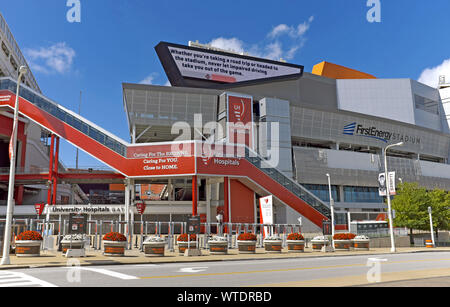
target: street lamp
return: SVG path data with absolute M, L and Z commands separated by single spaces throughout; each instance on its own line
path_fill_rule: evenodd
M 19 69 L 19 73 L 17 83 L 16 95 L 14 112 L 13 131 L 12 136 L 10 142 L 10 170 L 8 190 L 7 206 L 6 221 L 4 237 L 3 254 L 2 259 L 0 265 L 10 265 L 10 260 L 9 255 L 10 249 L 12 218 L 14 210 L 15 200 L 13 199 L 14 195 L 14 187 L 15 173 L 16 161 L 17 139 L 18 122 L 19 108 L 19 104 L 20 84 L 22 77 L 26 74 L 28 70 L 26 66 L 21 66 Z
M 332 196 L 331 183 L 330 174 L 327 173 L 326 176 L 328 177 L 329 193 L 330 200 L 331 218 L 331 224 L 332 236 L 331 240 L 332 246 L 332 250 L 334 250 L 334 240 L 333 238 L 335 233 L 334 216 L 334 201 Z
M 401 143 L 392 144 L 385 147 L 384 152 L 385 175 L 386 181 L 386 194 L 388 205 L 388 215 L 390 228 L 391 246 L 391 252 L 396 252 L 394 237 L 393 228 L 393 223 L 391 206 L 390 193 L 390 183 L 388 171 L 387 160 L 387 150 L 395 146 L 403 146 L 404 142 L 399 142 Z

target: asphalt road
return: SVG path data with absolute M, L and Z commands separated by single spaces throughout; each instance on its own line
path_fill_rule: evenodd
M 442 276 L 450 276 L 450 252 L 422 252 L 416 253 L 368 256 L 343 256 L 312 258 L 280 259 L 237 261 L 227 261 L 191 263 L 133 265 L 121 265 L 76 267 L 76 259 L 69 267 L 47 268 L 35 268 L 19 270 L 10 270 L 0 271 L 0 287 L 11 286 L 48 286 L 71 287 L 188 287 L 273 287 L 308 286 L 396 286 L 395 281 L 407 279 L 415 280 L 415 285 L 420 285 L 423 278 L 440 278 L 436 285 L 443 286 L 450 286 L 450 278 L 442 278 Z M 378 272 L 374 263 L 379 263 Z M 371 258 L 382 259 L 377 261 Z M 427 285 L 425 280 L 422 285 Z

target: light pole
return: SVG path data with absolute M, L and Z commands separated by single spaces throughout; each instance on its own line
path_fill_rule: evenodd
M 396 252 L 394 237 L 393 228 L 393 223 L 391 206 L 390 193 L 390 181 L 387 163 L 387 150 L 395 146 L 401 146 L 405 143 L 401 142 L 400 143 L 388 145 L 384 150 L 384 160 L 385 168 L 386 188 L 386 194 L 388 205 L 388 215 L 390 228 L 391 246 L 391 252 Z
M 333 238 L 335 233 L 334 216 L 334 200 L 332 196 L 331 183 L 330 175 L 327 172 L 326 176 L 328 177 L 329 193 L 330 200 L 331 218 L 331 224 L 332 236 L 331 240 L 332 246 L 332 250 L 334 250 L 334 240 Z
M 432 242 L 434 248 L 435 246 L 434 229 L 433 226 L 432 211 L 432 207 L 428 207 L 428 210 L 430 222 L 430 227 Z
M 0 265 L 10 265 L 10 260 L 9 255 L 10 249 L 12 218 L 14 211 L 15 200 L 13 199 L 14 195 L 14 187 L 15 173 L 16 161 L 17 139 L 19 106 L 20 83 L 24 74 L 26 74 L 28 70 L 26 66 L 21 66 L 19 69 L 19 73 L 17 83 L 16 95 L 14 112 L 13 131 L 12 136 L 10 142 L 10 170 L 8 190 L 7 206 L 6 221 L 4 237 L 3 254 L 2 259 Z

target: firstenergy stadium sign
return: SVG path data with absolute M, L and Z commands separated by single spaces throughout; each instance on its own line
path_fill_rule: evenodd
M 344 135 L 356 136 L 360 136 L 375 139 L 383 142 L 388 143 L 392 141 L 400 141 L 405 143 L 416 144 L 420 144 L 422 140 L 418 137 L 393 132 L 386 130 L 380 129 L 374 126 L 365 126 L 355 122 L 345 126 L 343 130 Z
M 303 66 L 248 56 L 241 55 L 209 50 L 162 42 L 155 47 L 155 48 L 172 85 L 181 85 L 183 79 L 188 78 L 221 83 L 233 83 L 265 79 L 270 79 L 288 76 L 300 76 L 303 72 Z

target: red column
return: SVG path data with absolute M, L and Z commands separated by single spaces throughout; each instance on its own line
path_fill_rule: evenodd
M 49 204 L 50 206 L 52 199 L 52 190 L 51 183 L 53 179 L 53 159 L 54 149 L 55 137 L 52 133 L 51 139 L 50 154 L 49 152 L 50 157 L 49 167 L 49 174 L 48 179 L 50 186 L 49 184 L 47 199 L 47 204 Z
M 58 174 L 59 154 L 59 144 L 60 140 L 59 137 L 56 137 L 56 145 L 54 162 L 53 179 L 53 189 L 52 204 L 55 205 L 56 203 L 57 190 L 58 178 Z
M 192 214 L 193 216 L 197 216 L 198 198 L 198 187 L 197 176 L 193 175 L 195 176 L 192 176 Z
M 226 223 L 230 222 L 229 211 L 229 177 L 224 177 L 224 211 L 223 222 Z

